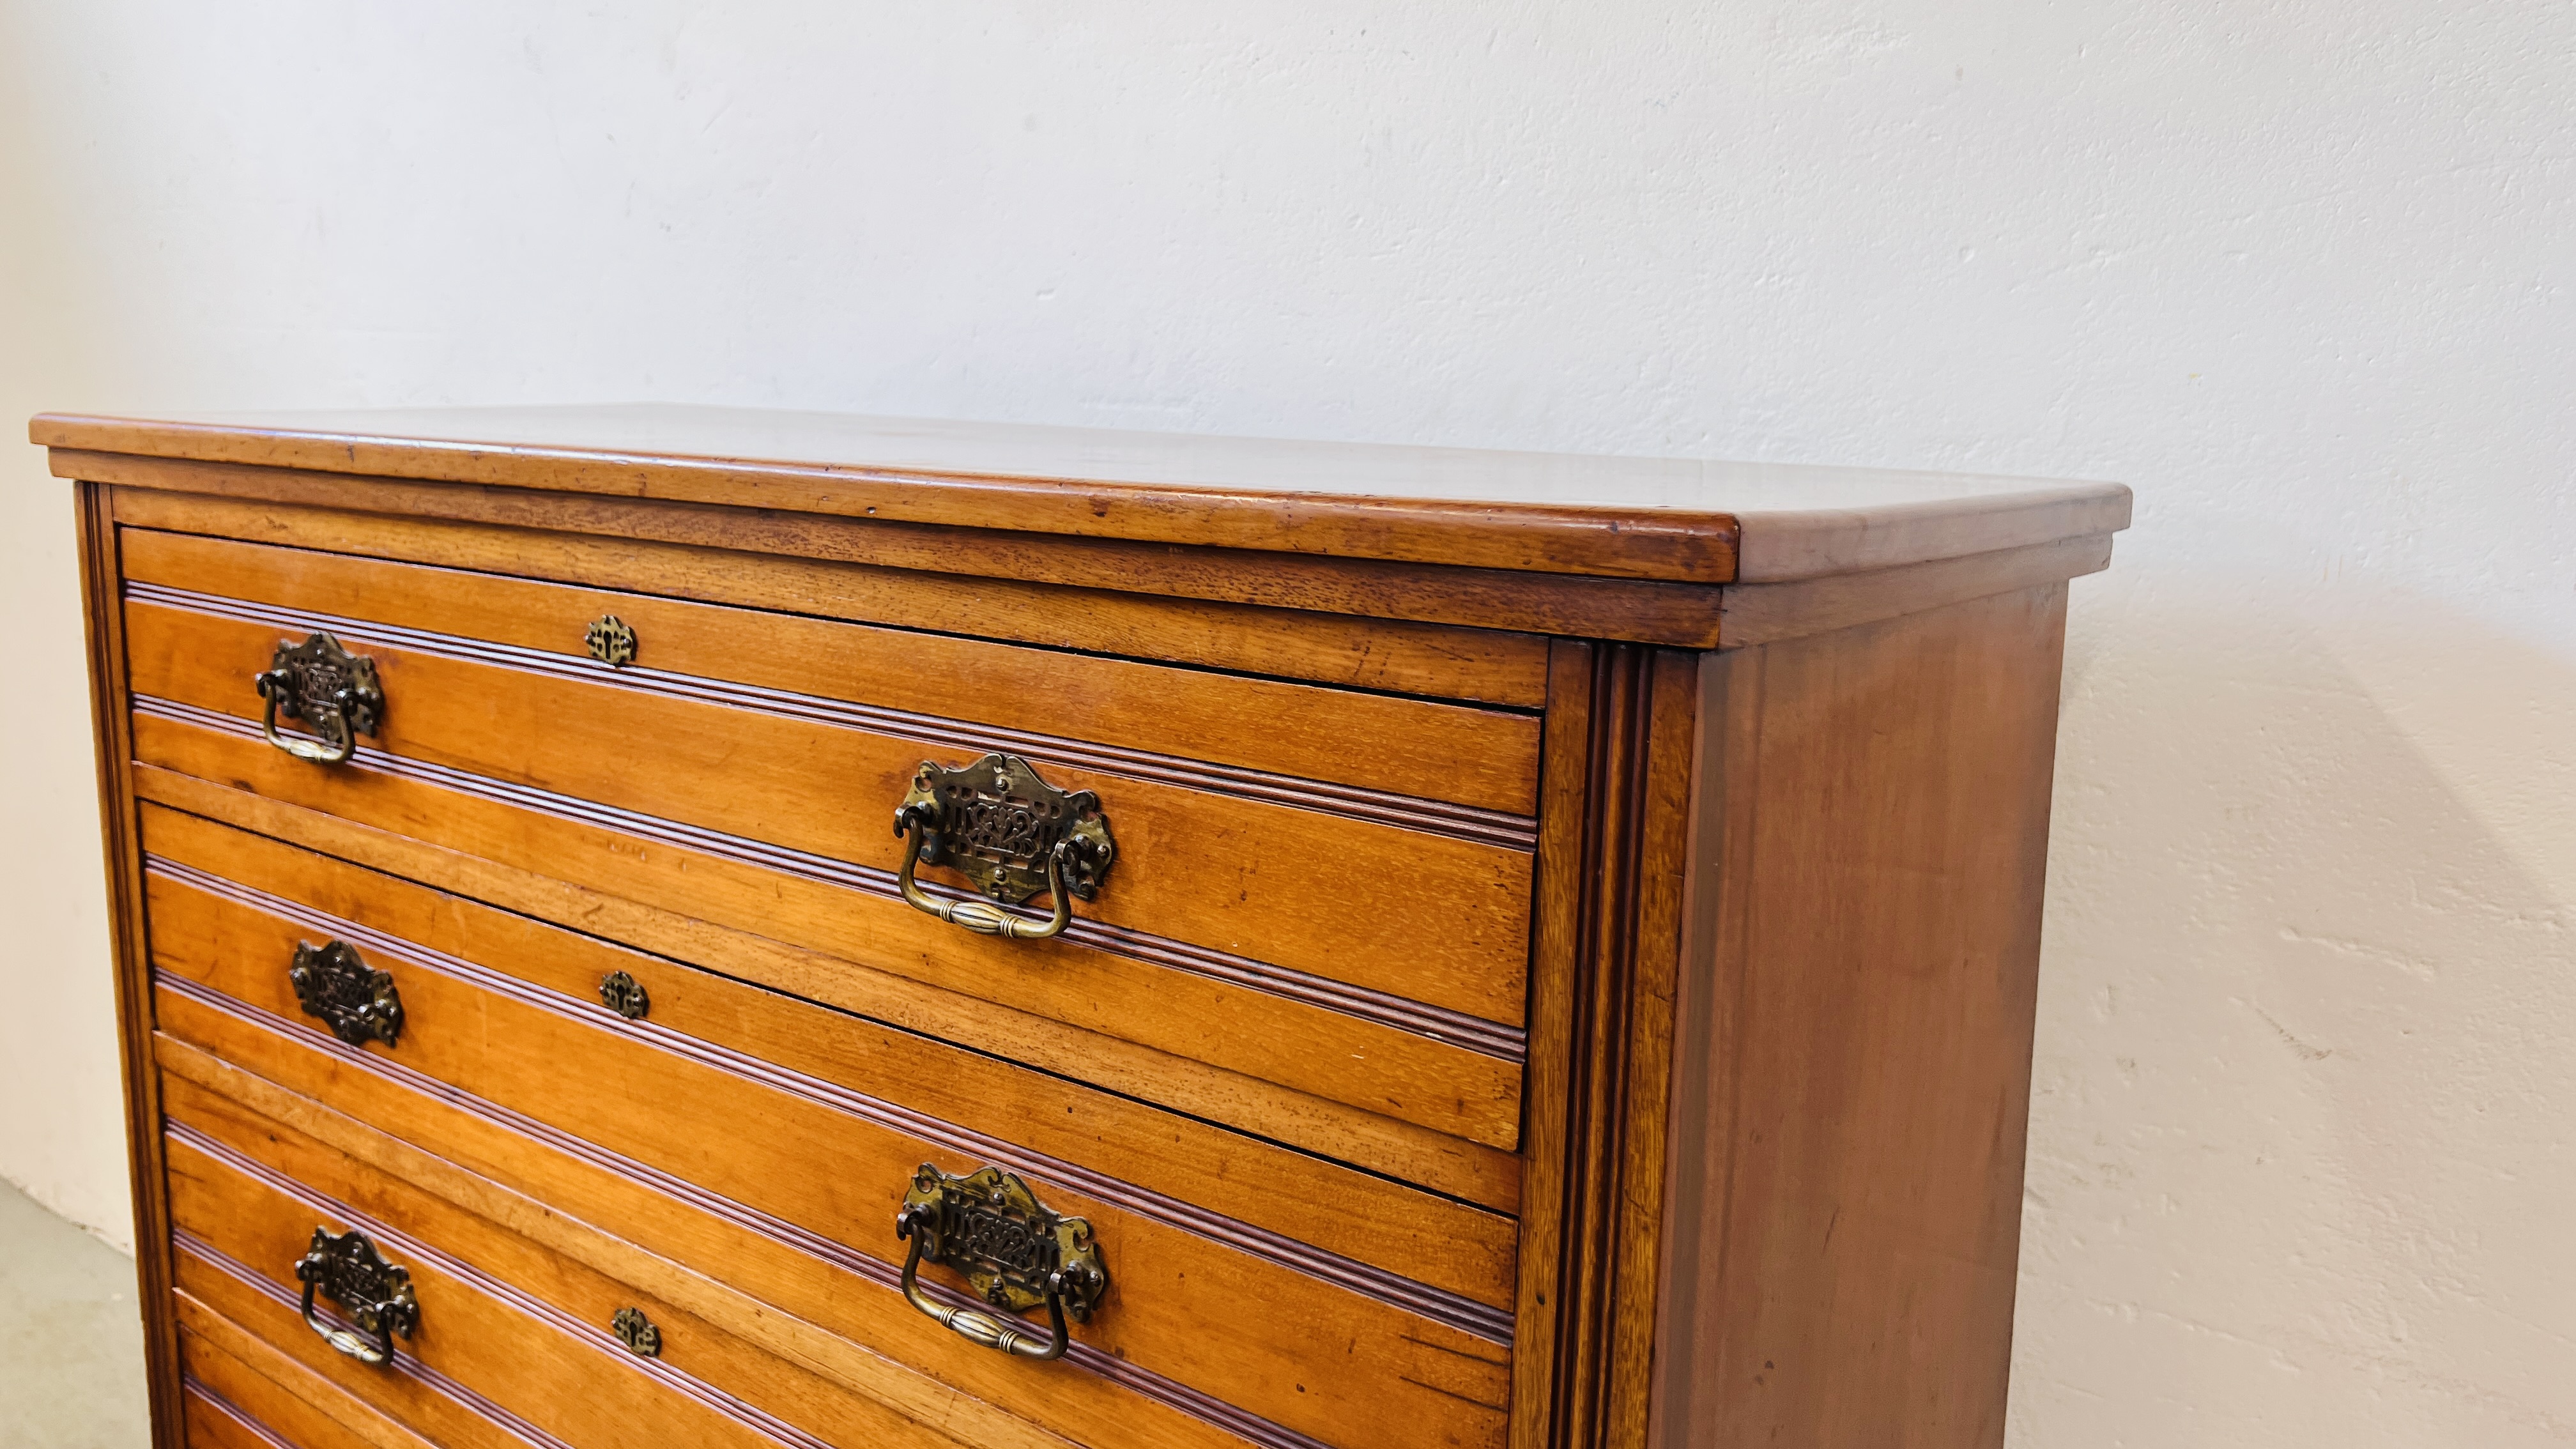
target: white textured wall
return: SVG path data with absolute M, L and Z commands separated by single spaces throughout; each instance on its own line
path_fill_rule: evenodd
M 2013 1423 L 2015 1445 L 2512 1446 L 2576 1443 L 2576 965 L 2568 909 L 2576 894 L 2576 354 L 2576 6 L 2373 0 L 2011 4 L 1305 4 L 231 5 L 0 1 L 0 422 L 42 407 L 325 405 L 656 398 L 1282 434 L 1960 468 L 2128 480 L 2140 507 L 2112 575 L 2078 583 L 2048 937 Z M 8 615 L 0 1172 L 114 1234 L 123 1196 L 65 505 L 32 451 L 0 452 Z

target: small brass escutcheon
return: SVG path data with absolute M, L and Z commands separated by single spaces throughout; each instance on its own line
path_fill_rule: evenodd
M 900 1285 L 915 1308 L 971 1340 L 1019 1356 L 1044 1360 L 1060 1357 L 1070 1342 L 1065 1321 L 1087 1322 L 1107 1289 L 1108 1279 L 1088 1220 L 1049 1212 L 1020 1177 L 989 1165 L 963 1177 L 951 1176 L 926 1162 L 918 1168 L 897 1217 L 896 1234 L 911 1244 Z M 1043 1305 L 1048 1309 L 1051 1332 L 1045 1340 L 1023 1330 L 1016 1321 L 942 1304 L 919 1290 L 918 1265 L 925 1260 L 959 1271 L 979 1299 L 1011 1315 Z
M 621 668 L 633 662 L 637 656 L 638 639 L 634 629 L 613 613 L 590 622 L 585 633 L 586 648 L 592 657 L 613 667 Z
M 395 1046 L 404 1024 L 404 1010 L 394 981 L 389 972 L 368 967 L 354 947 L 336 938 L 319 947 L 299 940 L 288 975 L 305 1013 L 322 1019 L 339 1039 L 355 1047 L 372 1040 Z
M 306 1325 L 338 1351 L 368 1364 L 389 1363 L 394 1353 L 394 1336 L 413 1337 L 420 1311 L 406 1268 L 388 1263 L 370 1239 L 356 1230 L 335 1236 L 319 1225 L 314 1230 L 307 1254 L 294 1265 L 294 1276 L 302 1285 L 301 1313 Z M 359 1332 L 326 1327 L 314 1315 L 316 1292 L 336 1303 Z
M 264 701 L 263 735 L 270 744 L 297 757 L 323 764 L 339 764 L 354 755 L 357 736 L 376 734 L 386 703 L 373 660 L 350 654 L 332 634 L 317 631 L 301 644 L 279 640 L 269 669 L 254 676 L 254 686 Z M 319 742 L 281 735 L 276 727 L 279 715 L 304 722 L 319 738 Z
M 637 1307 L 621 1307 L 612 1318 L 611 1331 L 630 1352 L 642 1357 L 658 1357 L 661 1351 L 661 1336 L 658 1328 Z
M 648 1014 L 650 1007 L 649 995 L 643 985 L 627 972 L 619 969 L 602 978 L 599 988 L 600 997 L 608 1007 L 627 1019 L 640 1020 Z

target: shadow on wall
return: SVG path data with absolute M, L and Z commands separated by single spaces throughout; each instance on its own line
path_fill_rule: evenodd
M 2564 1112 L 2576 1099 L 2576 954 L 2568 904 L 2552 894 L 2576 721 L 2576 665 L 2433 600 L 2347 580 L 2293 595 L 2258 573 L 2195 576 L 2145 559 L 2110 616 L 2083 620 L 2071 661 L 2043 980 L 2013 1415 L 2016 1445 L 2121 1401 L 2125 1444 L 2215 1444 L 2266 1424 L 2265 1442 L 2576 1444 L 2576 1346 L 2559 1330 L 2576 1295 L 2576 1255 L 2562 1229 L 2576 1183 Z

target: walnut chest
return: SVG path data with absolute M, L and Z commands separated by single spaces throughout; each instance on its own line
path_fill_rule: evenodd
M 2116 485 L 1180 437 L 716 410 L 609 408 L 147 419 L 44 415 L 31 431 L 79 493 L 152 1388 L 164 1446 L 875 1445 L 1587 1449 L 1591 1446 L 1995 1446 L 2002 1433 L 2066 581 L 2103 567 L 2130 505 Z

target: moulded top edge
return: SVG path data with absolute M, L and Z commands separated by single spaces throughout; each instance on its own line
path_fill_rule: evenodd
M 638 403 L 634 405 L 114 416 L 43 414 L 30 423 L 30 440 L 56 449 L 772 508 L 883 520 L 1436 564 L 1709 584 L 1797 578 L 1879 568 L 2118 530 L 2128 524 L 2130 491 L 2118 484 L 1760 463 L 1267 439 Z

